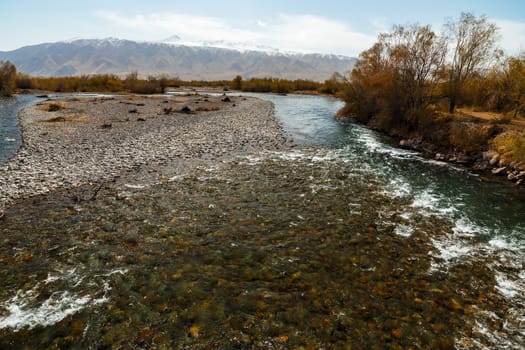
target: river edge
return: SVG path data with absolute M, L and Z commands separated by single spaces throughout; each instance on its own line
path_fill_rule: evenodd
M 397 147 L 401 149 L 416 151 L 423 157 L 430 160 L 445 162 L 449 164 L 462 167 L 471 173 L 479 175 L 481 181 L 500 183 L 512 183 L 514 187 L 521 190 L 525 190 L 525 163 L 513 162 L 505 162 L 501 154 L 487 146 L 486 148 L 477 150 L 470 152 L 466 152 L 451 148 L 445 148 L 435 143 L 423 138 L 423 135 L 406 135 L 397 131 L 389 132 L 379 125 L 377 126 L 373 118 L 369 123 L 362 123 L 352 117 L 346 116 L 342 114 L 343 108 L 335 118 L 341 125 L 348 125 L 354 123 L 358 124 L 392 138 L 397 141 Z M 480 123 L 480 127 L 495 128 L 498 126 L 478 121 L 475 123 Z
M 62 97 L 51 98 L 21 110 L 18 116 L 20 125 L 22 144 L 18 151 L 7 161 L 0 165 L 0 216 L 16 200 L 45 194 L 53 190 L 73 189 L 105 182 L 132 175 L 140 168 L 150 173 L 172 162 L 178 163 L 198 159 L 217 159 L 240 153 L 248 153 L 258 150 L 275 150 L 293 147 L 293 142 L 276 119 L 273 103 L 249 97 L 199 94 L 176 96 L 105 95 L 90 98 Z

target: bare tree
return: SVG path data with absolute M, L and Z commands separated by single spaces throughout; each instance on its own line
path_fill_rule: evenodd
M 405 99 L 405 108 L 412 109 L 419 109 L 424 107 L 432 98 L 430 91 L 434 86 L 436 82 L 437 76 L 436 72 L 441 68 L 444 62 L 446 54 L 446 41 L 434 33 L 429 26 L 412 25 L 406 28 L 402 26 L 396 26 L 393 32 L 380 35 L 380 41 L 387 50 L 389 59 L 396 75 L 397 87 Z
M 449 67 L 448 80 L 448 94 L 450 101 L 449 110 L 450 114 L 454 112 L 458 98 L 460 95 L 462 86 L 466 80 L 474 75 L 497 55 L 498 51 L 496 47 L 497 37 L 497 26 L 493 23 L 489 22 L 486 16 L 476 17 L 470 13 L 462 13 L 458 21 L 449 20 L 445 25 L 445 33 L 454 46 L 451 66 Z

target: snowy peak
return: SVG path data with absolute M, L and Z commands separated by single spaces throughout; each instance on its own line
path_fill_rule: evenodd
M 72 44 L 78 46 L 86 46 L 90 45 L 97 46 L 113 46 L 117 47 L 131 41 L 127 40 L 111 37 L 101 39 L 92 39 L 78 38 L 74 38 L 60 42 L 66 44 Z
M 240 41 L 234 42 L 226 40 L 200 41 L 187 41 L 177 35 L 173 35 L 161 41 L 135 41 L 111 37 L 100 39 L 96 39 L 74 38 L 59 42 L 61 43 L 72 44 L 78 46 L 88 46 L 105 47 L 109 46 L 118 47 L 131 44 L 152 45 L 160 45 L 181 46 L 201 48 L 213 48 L 237 51 L 243 53 L 255 51 L 256 52 L 261 52 L 273 55 L 298 56 L 303 55 L 308 55 L 326 58 L 331 58 L 348 59 L 349 57 L 341 55 L 326 54 L 318 53 L 310 53 L 284 50 L 268 46 L 255 43 L 243 42 Z
M 196 47 L 205 47 L 226 49 L 240 51 L 238 52 L 257 51 L 264 52 L 273 54 L 284 53 L 278 49 L 269 46 L 261 45 L 255 43 L 241 42 L 233 42 L 225 40 L 201 41 L 190 41 L 184 40 L 176 34 L 164 40 L 163 39 L 162 43 L 173 45 Z
M 283 52 L 266 46 L 239 42 L 230 42 L 225 40 L 194 43 L 185 41 L 176 34 L 160 42 L 140 42 L 115 38 L 91 39 L 74 38 L 66 41 L 29 46 L 7 52 L 0 52 L 0 60 L 8 60 L 15 64 L 19 71 L 36 76 L 54 76 L 96 74 L 115 74 L 124 76 L 135 70 L 142 75 L 166 75 L 187 80 L 229 80 L 238 75 L 246 79 L 253 77 L 272 77 L 290 79 L 307 79 L 321 81 L 328 79 L 335 71 L 345 74 L 353 68 L 356 59 L 343 56 Z

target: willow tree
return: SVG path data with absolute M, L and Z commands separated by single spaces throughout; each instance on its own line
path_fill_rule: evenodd
M 14 92 L 16 88 L 16 77 L 17 75 L 16 68 L 11 62 L 7 61 L 0 61 L 0 96 L 11 96 Z
M 371 48 L 361 53 L 351 74 L 350 83 L 344 93 L 345 105 L 343 113 L 350 114 L 358 119 L 361 123 L 368 123 L 371 118 L 375 116 L 383 110 L 387 108 L 385 104 L 392 90 L 392 71 L 390 67 L 389 61 L 385 54 L 385 49 L 382 43 L 376 42 Z
M 450 101 L 449 108 L 449 112 L 453 113 L 461 93 L 461 90 L 466 80 L 472 77 L 488 65 L 498 53 L 496 45 L 497 41 L 497 26 L 489 21 L 486 16 L 477 17 L 470 13 L 462 13 L 458 21 L 450 20 L 445 24 L 445 32 L 452 44 L 452 61 L 448 69 L 447 86 L 447 94 Z
M 427 104 L 433 100 L 432 92 L 438 77 L 436 73 L 442 66 L 444 62 L 446 54 L 446 43 L 444 39 L 436 35 L 429 26 L 413 25 L 409 27 L 396 26 L 392 32 L 380 35 L 380 39 L 387 51 L 391 66 L 394 71 L 397 91 L 403 96 L 403 110 L 424 109 Z
M 349 112 L 354 112 L 361 121 L 367 121 L 371 116 L 381 114 L 389 124 L 402 124 L 405 129 L 417 127 L 419 116 L 423 115 L 425 109 L 434 99 L 435 86 L 437 82 L 437 72 L 441 69 L 446 55 L 446 44 L 444 40 L 433 32 L 429 26 L 412 25 L 408 27 L 396 26 L 392 32 L 380 34 L 377 43 L 370 49 L 361 54 L 352 74 L 352 80 L 347 93 L 347 100 Z

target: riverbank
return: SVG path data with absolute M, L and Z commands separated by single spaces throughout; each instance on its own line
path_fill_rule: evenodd
M 88 98 L 51 99 L 23 110 L 19 116 L 22 133 L 23 144 L 15 156 L 0 166 L 0 208 L 8 206 L 13 200 L 45 193 L 57 188 L 75 188 L 82 185 L 110 181 L 138 168 L 146 168 L 153 172 L 158 167 L 169 162 L 192 159 L 214 159 L 235 153 L 266 149 L 280 149 L 290 144 L 275 118 L 272 103 L 252 98 L 224 96 L 192 95 L 167 97 L 119 96 Z
M 511 181 L 518 188 L 525 189 L 525 162 L 519 160 L 524 150 L 524 141 L 525 122 L 518 120 L 506 120 L 500 115 L 492 113 L 490 118 L 484 117 L 487 113 L 479 113 L 462 110 L 453 115 L 439 116 L 434 116 L 432 121 L 426 123 L 429 125 L 420 125 L 416 130 L 408 131 L 400 127 L 388 127 L 389 123 L 379 116 L 373 117 L 365 122 L 346 116 L 344 107 L 337 117 L 341 124 L 357 122 L 396 139 L 399 147 L 419 152 L 426 158 L 458 165 L 478 174 L 483 181 Z M 510 142 L 516 140 L 514 144 Z

